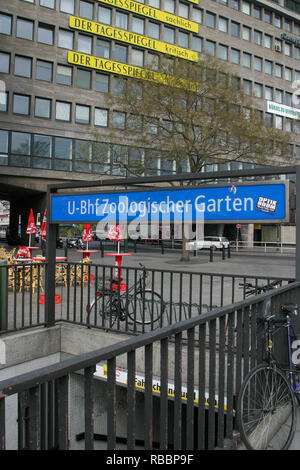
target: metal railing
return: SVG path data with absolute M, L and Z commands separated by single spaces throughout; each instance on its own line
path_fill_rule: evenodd
M 85 449 L 101 448 L 114 449 L 153 449 L 194 450 L 224 448 L 225 440 L 235 441 L 235 407 L 237 394 L 243 379 L 251 367 L 261 360 L 262 346 L 262 333 L 257 325 L 257 318 L 263 315 L 269 300 L 272 310 L 277 311 L 280 305 L 290 302 L 296 302 L 299 297 L 300 283 L 294 282 L 288 285 L 246 300 L 131 338 L 125 341 L 18 376 L 0 382 L 0 445 L 3 450 L 9 445 L 6 436 L 11 414 L 6 414 L 6 402 L 11 395 L 16 397 L 14 404 L 18 417 L 13 420 L 17 429 L 19 449 L 78 449 L 80 435 L 83 439 Z M 126 370 L 127 387 L 117 386 L 120 369 Z M 143 363 L 144 385 L 138 385 L 136 374 Z M 101 380 L 97 379 L 96 371 L 100 363 L 106 371 Z M 159 384 L 159 394 L 154 387 L 154 381 Z M 169 390 L 173 383 L 173 393 Z
M 160 310 L 159 319 L 148 324 L 126 315 L 115 315 L 114 322 L 111 321 L 112 309 L 112 294 L 102 298 L 100 293 L 107 292 L 107 286 L 112 285 L 115 274 L 115 267 L 93 264 L 61 262 L 56 265 L 55 310 L 55 321 L 64 321 L 108 330 L 121 331 L 136 334 L 173 324 L 179 321 L 199 315 L 216 308 L 231 304 L 244 299 L 248 294 L 246 287 L 248 282 L 253 285 L 252 295 L 260 293 L 260 287 L 276 282 L 279 287 L 288 284 L 293 279 L 256 276 L 244 276 L 231 274 L 199 273 L 184 271 L 149 269 L 128 267 L 122 268 L 122 280 L 120 284 L 115 283 L 114 299 L 119 299 L 133 309 L 143 310 L 146 304 L 149 311 Z M 25 265 L 21 263 L 17 265 L 0 265 L 1 282 L 3 295 L 0 300 L 0 317 L 1 333 L 5 332 L 45 325 L 45 296 L 47 289 L 44 277 L 45 263 L 32 263 Z M 138 297 L 139 280 L 145 273 L 147 277 L 142 287 L 150 294 L 145 301 L 143 296 Z M 88 307 L 92 304 L 94 299 L 98 299 L 93 309 L 88 314 Z M 102 314 L 106 302 L 106 318 Z M 126 290 L 122 289 L 125 284 Z

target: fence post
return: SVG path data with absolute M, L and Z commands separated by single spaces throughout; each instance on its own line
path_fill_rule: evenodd
M 210 246 L 210 257 L 209 261 L 212 262 L 213 262 L 213 246 Z
M 7 299 L 8 285 L 7 278 L 8 280 L 8 275 L 6 265 L 6 260 L 0 260 L 0 330 L 3 330 L 7 329 Z

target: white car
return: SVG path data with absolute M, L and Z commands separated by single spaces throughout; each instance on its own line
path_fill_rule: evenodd
M 209 237 L 204 237 L 204 239 L 192 241 L 187 243 L 187 249 L 192 250 L 200 249 L 205 248 L 209 248 L 212 246 L 214 250 L 219 249 L 221 250 L 223 247 L 228 248 L 228 247 L 230 243 L 228 239 L 226 237 L 208 236 Z

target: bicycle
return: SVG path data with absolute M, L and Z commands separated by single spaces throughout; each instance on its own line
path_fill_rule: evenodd
M 86 306 L 87 316 L 87 326 L 90 327 L 90 317 L 93 311 L 97 312 L 97 304 L 99 305 L 98 312 L 102 318 L 102 326 L 112 327 L 116 321 L 124 321 L 129 319 L 133 324 L 146 325 L 152 325 L 160 320 L 165 310 L 166 305 L 161 296 L 153 290 L 146 288 L 146 281 L 148 278 L 148 273 L 143 265 L 139 263 L 142 269 L 141 273 L 136 283 L 123 291 L 120 289 L 121 279 L 112 279 L 106 288 L 102 279 L 97 287 L 96 296 L 89 305 Z
M 291 321 L 292 315 L 297 315 L 297 305 L 285 305 L 280 308 L 285 318 L 271 315 L 257 321 L 265 327 L 264 335 L 266 340 L 266 360 L 252 369 L 248 374 L 242 384 L 237 403 L 237 422 L 241 438 L 247 449 L 252 450 L 284 450 L 288 449 L 294 437 L 296 426 L 296 404 L 299 404 L 300 378 L 300 368 L 294 365 L 295 357 L 299 354 L 298 350 L 293 352 L 293 342 L 297 340 Z M 281 328 L 286 328 L 288 343 L 288 368 L 281 367 L 273 354 L 273 337 Z

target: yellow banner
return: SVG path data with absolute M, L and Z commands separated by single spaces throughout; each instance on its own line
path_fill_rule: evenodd
M 129 77 L 163 83 L 171 86 L 185 88 L 193 91 L 197 91 L 197 84 L 193 82 L 183 79 L 181 80 L 166 74 L 160 73 L 147 69 L 123 63 L 97 57 L 72 51 L 68 51 L 68 63 L 81 66 Z
M 156 20 L 172 25 L 179 28 L 187 30 L 191 32 L 198 33 L 199 31 L 199 27 L 198 23 L 189 20 L 155 8 L 137 2 L 132 0 L 97 0 L 103 3 L 141 15 Z
M 174 56 L 188 60 L 198 62 L 198 52 L 193 51 L 150 38 L 134 33 L 123 30 L 110 26 L 88 20 L 72 16 L 69 17 L 69 26 L 87 32 L 106 37 L 138 46 Z

